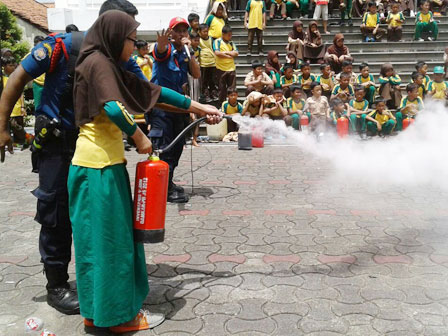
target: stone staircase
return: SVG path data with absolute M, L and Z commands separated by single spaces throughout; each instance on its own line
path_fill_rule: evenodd
M 330 46 L 335 33 L 342 32 L 345 37 L 345 42 L 354 58 L 354 72 L 359 73 L 358 65 L 364 62 L 368 62 L 371 72 L 377 81 L 381 65 L 386 62 L 391 62 L 402 79 L 403 86 L 409 83 L 411 74 L 415 69 L 415 63 L 421 60 L 427 62 L 430 75 L 435 65 L 443 65 L 444 48 L 448 46 L 448 17 L 436 17 L 439 27 L 439 37 L 437 41 L 429 42 L 418 42 L 413 40 L 415 18 L 406 17 L 406 21 L 403 27 L 403 42 L 387 42 L 385 37 L 382 42 L 369 43 L 361 42 L 361 35 L 359 27 L 361 23 L 361 18 L 353 18 L 353 27 L 342 27 L 329 25 L 330 35 L 322 35 L 325 42 Z M 236 59 L 237 69 L 237 85 L 239 96 L 243 99 L 245 89 L 243 81 L 246 75 L 251 69 L 250 63 L 254 59 L 258 59 L 264 63 L 268 50 L 275 50 L 279 52 L 282 64 L 285 60 L 288 35 L 292 28 L 293 20 L 278 20 L 268 21 L 267 27 L 264 33 L 264 41 L 263 46 L 264 56 L 252 56 L 247 54 L 247 31 L 243 24 L 244 11 L 230 11 L 228 16 L 232 18 L 229 22 L 233 30 L 233 39 L 239 50 L 240 56 Z M 320 74 L 319 65 L 312 65 L 312 74 Z M 305 28 L 312 19 L 301 19 Z M 329 24 L 339 22 L 338 18 L 329 18 Z M 257 50 L 256 40 L 253 49 Z M 387 29 L 387 24 L 381 26 Z

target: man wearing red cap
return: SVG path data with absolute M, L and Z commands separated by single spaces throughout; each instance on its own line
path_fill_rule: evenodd
M 154 60 L 152 82 L 161 86 L 170 88 L 180 93 L 184 93 L 184 87 L 188 82 L 188 72 L 195 78 L 200 78 L 200 66 L 194 57 L 194 53 L 191 49 L 188 32 L 189 25 L 186 20 L 180 17 L 174 17 L 169 24 L 169 29 L 163 31 L 158 36 L 157 40 L 153 53 Z M 183 114 L 168 112 L 158 109 L 154 109 L 148 117 L 151 128 L 149 135 L 155 148 L 162 149 L 172 142 L 188 123 L 188 118 Z M 183 150 L 185 140 L 181 140 L 168 152 L 161 154 L 161 159 L 168 163 L 170 168 L 168 198 L 168 202 L 179 203 L 183 203 L 188 202 L 188 197 L 184 192 L 183 188 L 174 184 L 173 179 L 174 171 L 177 166 Z

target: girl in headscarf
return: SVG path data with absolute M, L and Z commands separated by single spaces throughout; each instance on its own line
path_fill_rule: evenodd
M 284 66 L 287 64 L 289 64 L 292 68 L 295 74 L 296 73 L 300 71 L 299 65 L 300 67 L 301 62 L 302 61 L 298 60 L 294 52 L 287 52 L 286 59 L 286 63 L 282 66 L 281 71 L 282 76 L 284 73 Z
M 322 38 L 318 29 L 317 21 L 310 21 L 308 28 L 308 32 L 305 40 L 304 51 L 304 60 L 308 61 L 311 63 L 317 63 L 322 64 L 325 54 L 325 46 L 322 41 Z
M 209 29 L 209 36 L 213 38 L 213 39 L 217 39 L 222 37 L 222 29 L 225 25 L 225 21 L 227 18 L 227 13 L 224 4 L 221 2 L 215 1 L 210 12 L 206 18 L 204 23 L 208 25 Z
M 326 53 L 324 59 L 330 65 L 332 69 L 336 74 L 340 72 L 341 68 L 342 62 L 346 60 L 353 61 L 353 59 L 350 54 L 348 47 L 344 43 L 344 35 L 341 33 L 339 33 L 334 36 L 333 44 L 328 48 Z
M 143 244 L 133 242 L 133 209 L 130 184 L 124 154 L 122 132 L 127 133 L 135 142 L 140 154 L 152 152 L 151 142 L 137 126 L 130 114 L 148 113 L 157 103 L 163 102 L 184 109 L 183 113 L 216 114 L 212 121 L 216 122 L 218 111 L 214 108 L 207 108 L 173 91 L 140 79 L 132 73 L 125 71 L 122 66 L 130 57 L 133 51 L 138 23 L 130 16 L 120 11 L 112 10 L 101 15 L 89 30 L 83 42 L 76 66 L 74 97 L 76 122 L 80 129 L 75 152 L 69 172 L 68 183 L 70 217 L 72 224 L 76 262 L 77 285 L 80 308 L 86 326 L 108 327 L 112 332 L 121 333 L 152 328 L 163 322 L 163 314 L 151 314 L 141 309 L 149 289 Z
M 266 72 L 274 82 L 274 88 L 280 87 L 281 88 L 280 80 L 281 74 L 281 65 L 279 61 L 279 55 L 277 51 L 272 50 L 270 51 L 269 51 L 267 56 L 267 60 L 265 64 L 265 70 Z
M 288 44 L 286 48 L 289 51 L 295 53 L 297 58 L 301 60 L 303 60 L 303 50 L 306 37 L 306 33 L 303 29 L 303 23 L 298 20 L 293 23 L 292 31 L 288 34 Z
M 396 74 L 391 63 L 384 63 L 381 67 L 379 80 L 380 86 L 379 90 L 379 94 L 385 99 L 387 107 L 390 109 L 397 109 L 401 102 L 402 97 L 400 88 L 401 80 L 400 75 Z

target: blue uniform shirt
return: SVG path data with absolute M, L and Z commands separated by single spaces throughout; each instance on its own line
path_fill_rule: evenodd
M 161 86 L 169 88 L 179 93 L 184 94 L 182 87 L 184 84 L 188 82 L 189 62 L 188 55 L 183 47 L 179 52 L 172 43 L 168 45 L 168 50 L 163 54 L 159 54 L 157 51 L 157 43 L 156 43 L 153 54 L 154 60 L 152 76 L 151 82 L 152 82 Z
M 68 55 L 70 54 L 72 42 L 71 33 L 67 34 L 64 33 L 53 36 L 49 36 L 43 41 L 35 46 L 27 57 L 22 60 L 21 64 L 24 69 L 31 77 L 36 78 L 46 72 L 45 82 L 42 94 L 41 103 L 35 112 L 36 115 L 44 114 L 51 119 L 56 118 L 61 121 L 62 128 L 72 130 L 76 129 L 75 122 L 74 111 L 68 107 L 64 111 L 60 111 L 60 100 L 65 88 L 65 84 L 67 80 L 68 73 L 67 66 L 67 60 L 62 50 L 55 70 L 51 73 L 47 73 L 50 68 L 51 58 L 56 45 L 56 38 L 62 38 Z M 126 70 L 133 72 L 140 78 L 147 80 L 134 60 L 130 59 L 125 65 Z

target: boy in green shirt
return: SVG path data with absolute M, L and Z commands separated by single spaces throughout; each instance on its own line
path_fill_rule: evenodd
M 358 132 L 363 140 L 366 138 L 366 118 L 369 105 L 368 101 L 365 98 L 365 88 L 361 85 L 357 85 L 354 90 L 355 90 L 355 98 L 350 100 L 348 110 L 348 116 L 350 120 L 350 126 L 353 133 Z
M 412 83 L 407 85 L 406 90 L 408 95 L 402 99 L 399 109 L 399 111 L 395 114 L 397 123 L 396 128 L 397 131 L 401 131 L 403 127 L 403 119 L 408 118 L 415 118 L 416 114 L 424 108 L 424 104 L 422 100 L 418 95 L 418 84 Z
M 367 123 L 367 128 L 371 136 L 372 135 L 376 135 L 377 133 L 381 136 L 389 135 L 392 131 L 396 123 L 396 119 L 391 112 L 387 110 L 386 103 L 383 98 L 378 98 L 375 103 L 376 103 L 376 108 L 373 112 L 369 113 L 366 117 Z
M 280 79 L 280 83 L 283 90 L 283 93 L 286 98 L 290 98 L 290 86 L 296 83 L 297 81 L 297 76 L 294 74 L 292 66 L 293 65 L 287 64 L 284 67 L 284 74 Z
M 305 101 L 303 98 L 303 93 L 302 89 L 300 85 L 295 84 L 290 87 L 291 97 L 287 99 L 287 108 L 288 114 L 285 118 L 285 122 L 287 126 L 291 126 L 298 131 L 300 128 L 300 118 L 303 113 L 303 109 L 305 105 Z M 310 118 L 310 114 L 308 112 L 308 118 Z

